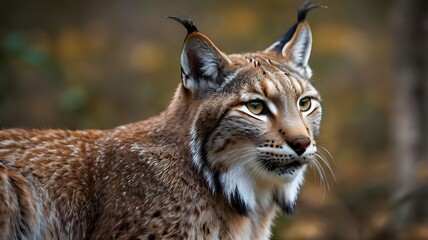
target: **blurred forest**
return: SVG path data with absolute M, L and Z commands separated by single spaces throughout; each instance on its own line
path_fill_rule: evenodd
M 329 190 L 323 186 L 314 171 L 309 171 L 299 201 L 295 216 L 279 216 L 274 231 L 274 239 L 428 239 L 428 69 L 428 1 L 382 0 L 375 1 L 323 0 L 328 9 L 316 9 L 307 16 L 313 32 L 313 49 L 310 64 L 314 71 L 313 83 L 323 97 L 324 114 L 319 144 L 327 149 L 334 157 L 330 159 L 337 182 L 329 175 Z M 179 57 L 186 30 L 176 23 L 163 17 L 169 15 L 189 17 L 195 21 L 200 31 L 208 35 L 220 49 L 227 53 L 247 52 L 265 49 L 278 38 L 295 22 L 297 5 L 302 1 L 269 0 L 263 1 L 214 0 L 158 1 L 139 0 L 103 1 L 66 0 L 62 1 L 45 0 L 41 1 L 3 1 L 0 10 L 0 128 L 20 127 L 31 128 L 103 129 L 141 120 L 158 113 L 166 107 L 180 81 Z

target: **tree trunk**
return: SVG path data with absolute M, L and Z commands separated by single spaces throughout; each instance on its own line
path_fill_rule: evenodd
M 427 139 L 428 133 L 428 85 L 427 74 L 428 64 L 427 33 L 428 25 L 427 0 L 395 0 L 393 20 L 393 43 L 394 63 L 393 74 L 395 90 L 393 97 L 393 119 L 391 131 L 393 139 L 393 163 L 395 167 L 394 201 L 393 218 L 393 236 L 397 239 L 404 239 L 409 225 L 415 220 L 418 211 L 426 211 L 426 206 L 422 209 L 416 209 L 422 199 L 417 197 L 418 193 L 418 184 L 416 176 L 416 168 L 419 162 L 428 157 L 428 143 Z

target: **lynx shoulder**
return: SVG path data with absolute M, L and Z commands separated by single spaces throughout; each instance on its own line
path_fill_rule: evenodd
M 314 138 L 319 132 L 322 111 L 320 94 L 309 82 L 312 72 L 308 64 L 312 42 L 310 27 L 305 19 L 308 12 L 320 4 L 305 3 L 298 10 L 298 20 L 279 40 L 264 50 L 245 54 L 225 54 L 189 20 L 171 17 L 186 27 L 187 32 L 181 56 L 182 81 L 167 109 L 158 115 L 147 120 L 107 130 L 68 131 L 64 130 L 32 130 L 12 129 L 0 131 L 0 239 L 269 239 L 273 217 L 279 211 L 293 213 L 306 168 L 311 164 L 318 168 L 316 143 Z

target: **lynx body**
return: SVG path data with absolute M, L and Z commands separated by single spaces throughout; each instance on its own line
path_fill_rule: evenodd
M 32 130 L 12 129 L 0 131 L 0 239 L 265 239 L 269 239 L 273 219 L 278 210 L 292 214 L 307 165 L 316 163 L 316 146 L 314 138 L 318 133 L 321 117 L 320 95 L 310 83 L 311 72 L 308 63 L 311 47 L 311 32 L 305 18 L 308 11 L 320 5 L 305 4 L 298 10 L 298 20 L 283 37 L 264 51 L 252 53 L 225 55 L 188 20 L 174 18 L 188 29 L 181 57 L 182 80 L 169 107 L 159 115 L 144 121 L 122 126 L 109 130 L 66 131 L 62 130 Z

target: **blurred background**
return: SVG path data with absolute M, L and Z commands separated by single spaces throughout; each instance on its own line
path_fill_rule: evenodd
M 307 16 L 313 32 L 313 49 L 310 64 L 314 71 L 313 83 L 323 96 L 324 115 L 318 143 L 330 151 L 321 150 L 332 166 L 337 182 L 326 167 L 329 189 L 321 181 L 314 171 L 308 171 L 295 216 L 278 216 L 273 239 L 428 239 L 428 69 L 428 0 L 377 0 L 323 0 L 328 9 L 316 9 Z M 44 0 L 40 1 L 3 1 L 0 10 L 0 128 L 22 127 L 27 128 L 105 129 L 141 120 L 158 113 L 166 107 L 180 81 L 179 55 L 186 32 L 184 28 L 163 16 L 174 15 L 193 19 L 201 32 L 209 36 L 220 49 L 227 53 L 251 52 L 264 49 L 278 39 L 296 20 L 296 7 L 302 1 L 240 1 L 236 0 L 218 1 L 170 1 L 124 0 L 118 1 Z

